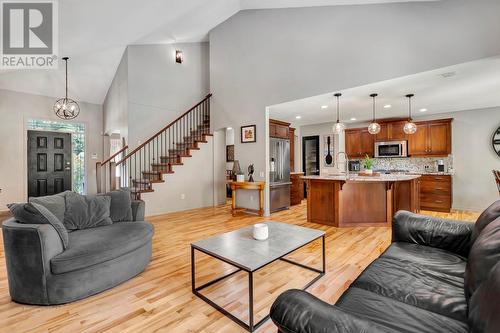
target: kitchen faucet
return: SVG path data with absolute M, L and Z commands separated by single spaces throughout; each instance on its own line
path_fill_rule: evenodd
M 349 178 L 349 167 L 348 169 L 349 160 L 348 156 L 345 152 L 341 151 L 336 154 L 336 159 L 337 167 L 339 164 L 339 158 L 340 154 L 343 154 L 345 158 L 345 169 L 346 179 Z

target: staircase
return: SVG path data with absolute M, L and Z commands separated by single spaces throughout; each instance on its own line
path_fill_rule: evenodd
M 183 159 L 191 157 L 192 151 L 199 150 L 202 143 L 207 143 L 207 137 L 212 135 L 210 132 L 210 99 L 213 94 L 209 94 L 202 100 L 132 151 L 126 154 L 120 161 L 116 162 L 116 168 L 119 168 L 119 177 L 118 182 L 121 187 L 129 187 L 133 196 L 137 199 L 140 199 L 142 193 L 154 192 L 153 184 L 164 182 L 162 174 L 172 174 L 175 172 L 173 167 L 183 165 Z

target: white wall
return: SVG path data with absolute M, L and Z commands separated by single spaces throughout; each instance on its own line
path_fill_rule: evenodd
M 166 183 L 159 183 L 153 184 L 154 192 L 148 193 L 144 193 L 140 196 L 146 203 L 146 216 L 157 215 L 171 212 L 211 206 L 214 204 L 214 174 L 213 155 L 214 153 L 213 138 L 209 137 L 207 143 L 200 145 L 201 149 L 196 151 L 192 151 L 192 158 L 183 158 L 184 165 L 174 167 L 175 174 L 162 175 Z M 184 199 L 180 196 L 184 194 Z
M 2 191 L 0 195 L 0 210 L 4 210 L 7 203 L 27 201 L 27 135 L 26 124 L 29 119 L 52 120 L 63 121 L 54 114 L 52 107 L 57 98 L 0 90 L 0 143 L 0 187 Z M 103 120 L 101 106 L 82 102 L 80 106 L 80 114 L 75 120 L 71 120 L 67 122 L 84 123 L 86 127 L 86 152 L 87 180 L 86 187 L 88 193 L 96 193 L 95 162 L 102 159 L 102 126 Z M 97 153 L 97 161 L 90 158 L 93 153 Z
M 257 124 L 257 143 L 241 144 L 237 137 L 235 147 L 236 157 L 244 168 L 254 162 L 257 177 L 260 171 L 268 171 L 265 154 L 267 141 L 265 108 L 271 105 L 429 70 L 495 55 L 500 53 L 500 21 L 497 14 L 500 10 L 500 2 L 492 0 L 467 1 L 463 0 L 446 0 L 437 2 L 413 3 L 399 3 L 376 5 L 259 10 L 249 10 L 240 12 L 212 30 L 210 34 L 210 71 L 211 89 L 214 96 L 212 102 L 214 128 L 233 127 L 238 132 L 241 125 Z
M 129 143 L 133 148 L 155 133 L 200 101 L 210 92 L 209 71 L 209 48 L 207 42 L 201 43 L 166 44 L 158 45 L 132 45 L 128 47 L 128 79 L 129 109 L 128 113 L 129 121 Z M 182 50 L 185 59 L 182 64 L 175 63 L 175 50 Z
M 227 133 L 226 129 L 221 129 L 213 132 L 213 143 L 214 147 L 213 160 L 214 165 L 213 169 L 214 175 L 214 182 L 213 186 L 214 196 L 214 205 L 221 205 L 226 203 L 226 155 Z

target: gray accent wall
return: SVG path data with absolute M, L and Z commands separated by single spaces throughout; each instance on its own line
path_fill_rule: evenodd
M 147 45 L 129 45 L 125 51 L 103 105 L 106 134 L 119 133 L 125 138 L 130 148 L 134 148 L 200 101 L 210 92 L 209 85 L 209 47 L 207 42 L 191 43 Z M 181 65 L 175 62 L 175 50 L 183 51 L 184 61 Z
M 128 51 L 126 49 L 123 55 L 107 94 L 103 104 L 103 120 L 104 133 L 108 135 L 116 134 L 118 133 L 128 141 L 128 112 L 129 108 L 128 101 Z
M 129 142 L 133 147 L 148 138 L 200 101 L 209 93 L 209 48 L 207 42 L 201 43 L 168 44 L 156 45 L 132 45 L 128 47 L 129 89 Z M 175 50 L 182 50 L 184 57 L 182 65 L 175 62 Z
M 257 177 L 261 171 L 268 171 L 266 160 L 267 140 L 266 107 L 280 103 L 407 75 L 500 54 L 500 21 L 498 17 L 500 2 L 491 0 L 468 1 L 464 0 L 445 0 L 437 2 L 380 4 L 376 5 L 323 7 L 242 11 L 213 29 L 210 34 L 210 84 L 212 92 L 213 128 L 233 127 L 236 131 L 235 153 L 244 170 L 251 162 L 255 164 Z M 257 124 L 257 143 L 240 144 L 239 127 L 250 124 Z

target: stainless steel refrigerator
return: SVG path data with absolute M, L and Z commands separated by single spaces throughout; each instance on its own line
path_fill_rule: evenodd
M 289 208 L 290 204 L 290 145 L 289 140 L 274 138 L 270 138 L 270 210 L 273 212 Z

